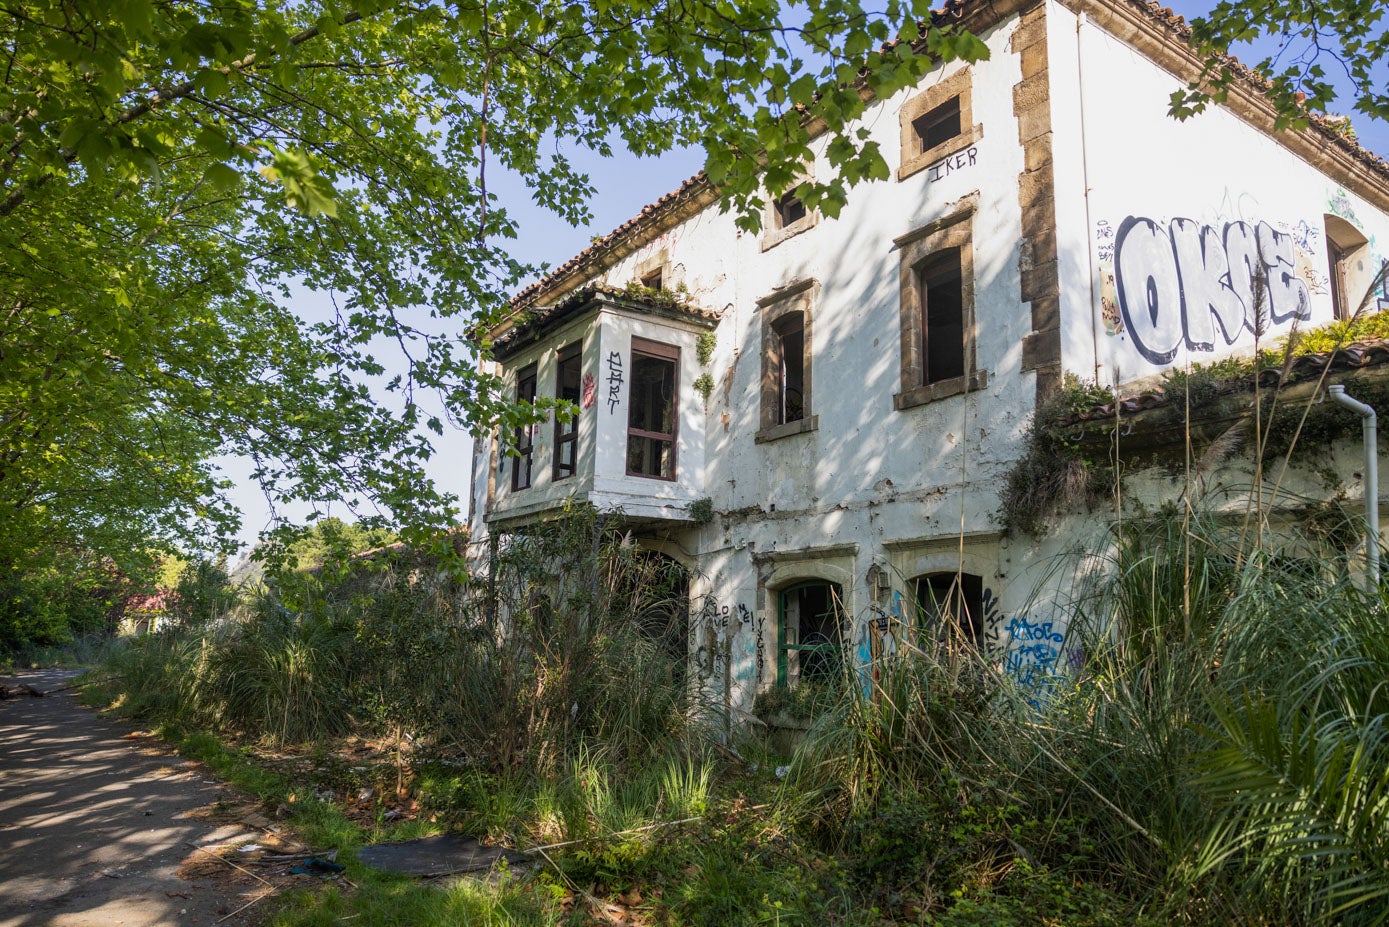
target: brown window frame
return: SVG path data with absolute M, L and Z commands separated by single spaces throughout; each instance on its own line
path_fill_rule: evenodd
M 942 79 L 906 101 L 899 113 L 900 131 L 900 165 L 896 175 L 899 182 L 952 155 L 975 144 L 983 137 L 982 125 L 974 124 L 972 105 L 972 71 L 968 68 L 963 68 Z M 949 104 L 953 100 L 958 100 L 959 132 L 928 148 L 924 145 L 921 120 Z
M 972 224 L 977 198 L 970 198 L 962 208 L 897 239 L 895 243 L 900 253 L 899 292 L 901 375 L 900 391 L 893 396 L 894 408 L 902 410 L 987 386 L 987 373 L 977 369 L 975 285 L 972 242 Z M 932 257 L 953 249 L 959 251 L 961 320 L 964 352 L 962 375 L 931 381 L 927 368 L 928 316 L 926 289 Z
M 1348 320 L 1360 306 L 1351 302 L 1357 297 L 1351 290 L 1351 270 L 1348 266 L 1350 261 L 1358 259 L 1363 262 L 1368 254 L 1368 240 L 1360 230 L 1342 217 L 1327 213 L 1324 217 L 1324 231 L 1327 248 L 1328 269 L 1334 318 L 1339 321 Z
M 819 427 L 813 404 L 813 305 L 818 294 L 818 281 L 806 278 L 757 301 L 761 312 L 762 368 L 760 427 L 755 436 L 756 444 L 815 430 Z M 793 316 L 799 316 L 802 341 L 802 416 L 789 422 L 784 419 L 785 387 L 784 378 L 783 329 Z
M 628 388 L 628 409 L 627 446 L 624 450 L 624 467 L 628 476 L 673 482 L 678 479 L 678 442 L 680 407 L 680 350 L 677 346 L 633 336 L 631 342 Z M 633 408 L 632 391 L 635 381 L 636 360 L 639 356 L 667 361 L 673 364 L 673 374 L 671 422 L 672 430 L 669 434 L 634 428 L 631 424 L 631 416 Z M 637 472 L 625 467 L 633 437 L 669 442 L 671 449 L 670 476 Z
M 564 395 L 564 373 L 566 364 L 577 363 L 579 378 L 578 395 L 570 399 L 579 409 L 567 423 L 555 418 L 552 480 L 557 481 L 575 476 L 578 470 L 578 432 L 582 411 L 581 403 L 582 389 L 582 342 L 576 342 L 556 352 L 555 395 L 557 399 L 569 398 Z M 572 463 L 566 473 L 563 461 L 565 449 L 572 445 Z
M 530 488 L 534 483 L 533 462 L 534 442 L 536 425 L 517 425 L 515 435 L 515 448 L 517 453 L 512 462 L 511 488 L 514 493 Z M 524 401 L 533 403 L 537 395 L 538 377 L 538 364 L 532 363 L 518 370 L 516 384 L 516 394 L 518 403 Z M 527 381 L 530 387 L 527 393 Z

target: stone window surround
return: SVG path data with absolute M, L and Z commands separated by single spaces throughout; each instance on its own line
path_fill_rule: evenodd
M 816 278 L 807 278 L 792 283 L 757 301 L 761 317 L 762 370 L 760 394 L 760 427 L 753 440 L 760 444 L 818 429 L 818 416 L 813 414 L 812 370 L 813 354 L 812 308 L 818 296 L 819 284 Z M 780 397 L 780 354 L 772 348 L 780 345 L 773 328 L 779 320 L 792 312 L 801 312 L 803 325 L 803 404 L 805 413 L 800 420 L 779 424 L 775 421 Z
M 975 284 L 972 244 L 972 220 L 977 207 L 977 192 L 961 200 L 950 213 L 896 239 L 894 243 L 899 253 L 901 388 L 893 397 L 894 408 L 899 411 L 962 393 L 987 388 L 987 372 L 976 368 L 976 339 Z M 964 335 L 964 375 L 928 384 L 923 383 L 924 360 L 921 356 L 924 319 L 921 295 L 920 269 L 933 253 L 950 248 L 960 248 L 961 295 Z
M 782 591 L 806 581 L 828 582 L 839 586 L 847 626 L 852 626 L 861 593 L 854 581 L 854 567 L 859 549 L 857 544 L 850 543 L 778 551 L 754 552 L 751 557 L 758 573 L 756 609 L 765 618 L 762 643 L 770 663 L 758 680 L 759 691 L 777 686 L 777 647 L 780 636 L 780 595 Z
M 907 100 L 899 111 L 901 162 L 896 174 L 896 180 L 902 181 L 950 155 L 976 144 L 983 136 L 982 125 L 973 123 L 972 98 L 972 71 L 966 66 Z M 913 121 L 948 101 L 953 97 L 959 97 L 961 133 L 925 151 L 920 151 L 921 141 L 913 125 Z
M 659 273 L 661 286 L 657 289 L 672 289 L 670 258 L 669 248 L 663 248 L 637 263 L 634 271 L 633 280 L 640 285 L 646 286 L 644 281 Z
M 807 207 L 804 216 L 789 225 L 778 227 L 779 217 L 775 199 L 768 195 L 763 211 L 762 220 L 763 231 L 760 240 L 760 250 L 765 252 L 787 240 L 811 229 L 818 225 L 820 218 L 819 210 Z M 798 174 L 787 192 L 794 192 L 798 184 L 804 181 L 814 179 L 814 172 L 808 169 Z

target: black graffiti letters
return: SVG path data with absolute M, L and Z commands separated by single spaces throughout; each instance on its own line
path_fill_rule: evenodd
M 1141 355 L 1157 366 L 1171 362 L 1181 347 L 1198 352 L 1215 351 L 1217 336 L 1227 346 L 1258 326 L 1260 314 L 1275 324 L 1310 318 L 1310 291 L 1295 270 L 1294 238 L 1261 221 L 1254 225 L 1241 221 L 1225 223 L 1223 230 L 1185 218 L 1173 219 L 1167 227 L 1149 218 L 1130 216 L 1120 224 L 1115 240 L 1115 282 L 1124 329 Z
M 614 413 L 621 400 L 621 388 L 624 382 L 623 367 L 623 355 L 617 351 L 611 351 L 607 357 L 608 375 L 607 379 L 608 387 L 608 393 L 607 402 L 610 414 Z
M 976 164 L 977 154 L 977 147 L 970 147 L 965 151 L 949 156 L 933 165 L 929 169 L 928 180 L 935 181 L 955 171 L 963 170 L 967 167 L 972 167 Z

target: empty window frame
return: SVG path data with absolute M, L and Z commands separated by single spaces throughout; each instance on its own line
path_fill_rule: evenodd
M 898 180 L 903 180 L 948 156 L 975 144 L 982 136 L 982 127 L 973 123 L 971 71 L 966 68 L 938 81 L 907 101 L 900 112 L 901 164 L 897 173 Z
M 946 248 L 931 255 L 917 270 L 921 344 L 920 351 L 923 367 L 921 380 L 923 384 L 933 384 L 963 376 L 965 371 L 965 326 L 960 248 Z
M 793 311 L 785 314 L 771 325 L 772 337 L 776 356 L 773 368 L 776 374 L 777 401 L 774 409 L 775 423 L 779 425 L 800 421 L 806 416 L 805 393 L 806 350 L 804 312 Z
M 658 291 L 670 288 L 670 258 L 669 249 L 662 249 L 656 253 L 643 260 L 639 261 L 635 269 L 634 278 L 639 285 L 648 289 Z
M 574 415 L 567 422 L 556 419 L 555 428 L 553 478 L 559 480 L 575 475 L 577 471 L 578 431 L 581 414 L 577 409 L 581 401 L 582 343 L 575 343 L 560 350 L 557 356 L 556 379 L 556 397 L 573 403 L 576 408 Z
M 1355 226 L 1341 217 L 1329 214 L 1324 216 L 1330 284 L 1335 318 L 1339 320 L 1349 319 L 1358 311 L 1376 268 L 1366 274 L 1368 240 Z
M 516 428 L 514 444 L 517 455 L 513 460 L 511 487 L 513 491 L 524 490 L 532 485 L 532 462 L 535 425 L 521 425 Z M 533 364 L 519 370 L 517 378 L 517 401 L 524 403 L 534 403 L 537 392 L 537 367 Z
M 760 241 L 761 250 L 765 251 L 792 237 L 815 227 L 818 223 L 819 213 L 808 207 L 797 191 L 799 183 L 813 179 L 810 172 L 800 174 L 789 190 L 776 197 L 768 197 L 763 214 L 763 231 Z
M 973 257 L 971 238 L 972 205 L 896 240 L 900 253 L 901 392 L 894 396 L 894 407 L 902 409 L 985 386 L 985 376 L 975 369 L 975 319 Z
M 633 337 L 630 378 L 628 435 L 626 469 L 628 475 L 674 480 L 676 472 L 676 443 L 679 349 L 673 346 Z
M 762 317 L 762 336 L 763 354 L 760 427 L 756 440 L 766 441 L 815 429 L 816 421 L 812 413 L 812 351 L 811 308 L 818 290 L 816 282 L 812 279 L 798 282 L 759 301 Z
M 805 684 L 836 684 L 844 678 L 844 612 L 841 588 L 838 584 L 821 580 L 810 580 L 787 587 L 778 593 L 777 685 L 783 687 Z
M 913 133 L 916 139 L 917 155 L 923 154 L 956 138 L 961 135 L 961 114 L 960 97 L 956 95 L 911 121 Z
M 980 576 L 962 572 L 940 572 L 920 576 L 915 581 L 916 604 L 919 630 L 928 637 L 948 643 L 966 642 L 978 646 L 983 630 L 983 581 Z
M 784 229 L 806 218 L 808 212 L 803 202 L 793 190 L 784 194 L 776 200 L 773 206 L 773 215 L 776 229 Z

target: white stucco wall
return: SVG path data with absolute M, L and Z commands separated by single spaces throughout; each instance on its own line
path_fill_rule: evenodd
M 1389 253 L 1389 218 L 1227 109 L 1216 107 L 1182 122 L 1167 116 L 1170 95 L 1187 85 L 1126 44 L 1053 1 L 1048 6 L 1059 246 L 1063 270 L 1063 360 L 1068 371 L 1109 384 L 1122 384 L 1191 362 L 1200 363 L 1254 349 L 1254 287 L 1241 265 L 1263 261 L 1267 292 L 1259 341 L 1267 348 L 1296 325 L 1304 329 L 1334 320 L 1323 217 L 1342 215 L 1371 241 L 1361 260 L 1376 267 Z
M 1018 678 L 1065 658 L 1064 605 L 1090 561 L 1076 561 L 1080 549 L 1102 545 L 1109 523 L 1103 514 L 1074 513 L 1048 538 L 1004 538 L 995 524 L 1000 492 L 1035 406 L 1036 375 L 1022 369 L 1022 341 L 1032 330 L 1031 308 L 1021 300 L 1019 177 L 1025 166 L 1013 101 L 1022 66 L 1009 46 L 1015 18 L 982 33 L 992 58 L 972 66 L 972 114 L 983 133 L 956 169 L 918 172 L 898 182 L 900 110 L 918 89 L 872 105 L 861 122 L 884 152 L 895 177 L 853 189 L 843 212 L 769 248 L 712 206 L 646 243 L 603 273 L 601 282 L 621 288 L 664 259 L 667 287 L 685 286 L 694 305 L 721 313 L 714 355 L 705 367 L 697 364 L 696 333 L 633 313 L 606 313 L 586 330 L 583 372 L 597 378 L 597 402 L 583 413 L 580 478 L 551 483 L 549 427 L 540 429 L 535 486 L 508 499 L 509 475 L 498 476 L 494 518 L 553 507 L 573 491 L 636 516 L 663 518 L 658 545 L 693 568 L 692 594 L 711 609 L 693 611 L 690 645 L 706 688 L 746 710 L 756 692 L 775 683 L 777 593 L 797 581 L 815 578 L 840 584 L 850 621 L 851 650 L 867 655 L 869 621 L 883 610 L 909 615 L 914 577 L 960 569 L 984 578 L 986 642 Z M 1275 267 L 1273 308 L 1306 326 L 1331 318 L 1322 220 L 1327 211 L 1345 216 L 1372 241 L 1370 252 L 1389 251 L 1389 219 L 1229 113 L 1216 110 L 1183 124 L 1166 117 L 1168 95 L 1181 84 L 1122 43 L 1049 1 L 1047 23 L 1064 368 L 1086 379 L 1126 383 L 1178 364 L 1253 348 L 1253 333 L 1237 325 L 1233 344 L 1216 335 L 1208 351 L 1199 335 L 1211 328 L 1209 311 L 1184 325 L 1183 304 L 1166 283 L 1185 268 L 1186 292 L 1227 300 L 1240 289 L 1219 277 L 1227 223 L 1242 222 L 1273 251 L 1291 247 L 1289 266 Z M 897 411 L 892 400 L 901 387 L 898 238 L 945 216 L 970 196 L 977 199 L 972 221 L 976 368 L 987 373 L 987 387 Z M 609 356 L 616 351 L 628 365 L 633 334 L 681 346 L 678 481 L 668 483 L 625 476 L 626 390 L 608 408 Z M 762 300 L 808 279 L 817 283 L 810 311 L 814 430 L 761 442 Z M 1146 300 L 1148 275 L 1159 298 L 1146 323 L 1119 330 L 1112 271 L 1119 229 L 1125 229 L 1126 277 Z M 1201 275 L 1182 265 L 1169 244 L 1175 220 L 1201 242 L 1202 227 L 1215 230 Z M 553 351 L 576 337 L 565 332 L 507 362 L 509 371 L 539 358 L 541 394 L 554 388 Z M 703 527 L 682 518 L 686 505 L 708 496 L 716 518 Z M 692 387 L 703 372 L 716 383 L 707 404 Z M 886 590 L 868 586 L 874 565 L 890 577 Z M 950 63 L 925 79 L 922 88 L 961 69 Z M 823 179 L 830 171 L 822 155 L 813 169 Z M 486 526 L 475 518 L 474 541 L 484 538 Z

